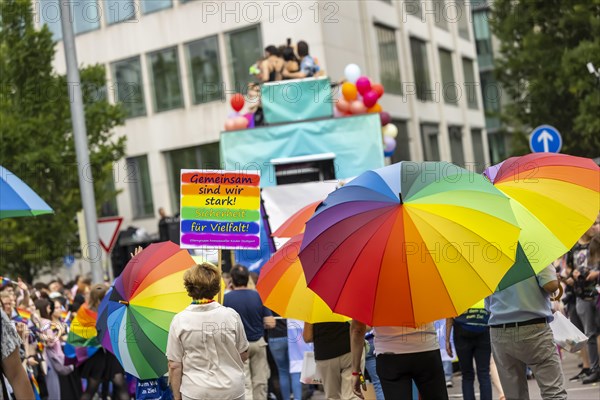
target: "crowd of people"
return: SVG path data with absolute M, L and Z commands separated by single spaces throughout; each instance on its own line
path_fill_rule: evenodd
M 527 376 L 529 370 L 537 382 L 544 399 L 567 399 L 560 355 L 549 326 L 555 310 L 563 312 L 590 338 L 581 353 L 582 370 L 570 380 L 588 384 L 600 381 L 598 362 L 600 322 L 599 282 L 600 272 L 600 217 L 581 238 L 571 251 L 535 276 L 495 293 L 459 316 L 445 321 L 445 337 L 440 345 L 434 322 L 418 328 L 396 327 L 369 327 L 359 321 L 303 324 L 300 336 L 307 349 L 313 350 L 316 370 L 327 398 L 344 400 L 364 398 L 365 381 L 373 382 L 376 399 L 410 399 L 416 387 L 422 399 L 448 399 L 447 387 L 453 384 L 441 356 L 444 351 L 451 359 L 457 354 L 461 372 L 463 399 L 475 399 L 475 375 L 479 384 L 479 399 L 491 399 L 495 360 L 499 377 L 496 387 L 502 399 L 529 399 Z M 170 328 L 166 353 L 169 364 L 169 379 L 174 400 L 215 398 L 264 400 L 274 398 L 286 400 L 310 398 L 311 387 L 300 382 L 300 372 L 294 365 L 289 347 L 300 337 L 291 337 L 286 321 L 265 307 L 253 286 L 258 277 L 239 265 L 223 276 L 227 286 L 222 305 L 213 300 L 220 289 L 221 275 L 211 263 L 204 263 L 187 270 L 183 283 L 193 303 L 174 318 Z M 2 305 L 1 339 L 3 398 L 32 399 L 92 399 L 97 393 L 101 398 L 130 399 L 135 395 L 135 379 L 128 377 L 116 357 L 102 348 L 81 365 L 76 365 L 68 342 L 69 324 L 77 313 L 86 308 L 96 312 L 109 284 L 93 285 L 83 277 L 65 284 L 60 280 L 30 285 L 22 281 L 3 280 L 0 290 Z M 565 293 L 560 299 L 552 297 L 562 284 Z

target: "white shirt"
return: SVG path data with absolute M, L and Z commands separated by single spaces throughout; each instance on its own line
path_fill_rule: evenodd
M 203 305 L 191 305 L 174 317 L 170 327 L 166 353 L 168 359 L 175 362 L 181 362 L 183 371 L 181 393 L 190 398 L 194 399 L 209 400 L 234 399 L 244 395 L 244 365 L 239 354 L 247 351 L 249 346 L 239 314 L 233 310 L 215 302 Z
M 431 351 L 440 349 L 438 341 L 436 329 L 433 323 L 429 323 L 417 328 L 390 326 L 384 326 L 374 327 L 374 347 L 376 355 L 388 353 L 397 354 L 404 354 Z

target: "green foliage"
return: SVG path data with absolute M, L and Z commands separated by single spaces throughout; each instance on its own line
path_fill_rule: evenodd
M 61 257 L 77 248 L 75 215 L 81 208 L 78 174 L 81 170 L 85 176 L 93 177 L 97 205 L 117 196 L 116 192 L 107 190 L 109 180 L 113 179 L 113 164 L 124 157 L 125 137 L 114 137 L 113 129 L 124 122 L 124 113 L 120 107 L 109 104 L 106 98 L 105 69 L 99 65 L 84 68 L 80 71 L 82 83 L 91 166 L 78 167 L 76 159 L 70 115 L 70 103 L 66 77 L 53 73 L 52 62 L 55 54 L 53 38 L 46 26 L 39 31 L 34 27 L 31 0 L 1 0 L 0 8 L 0 163 L 22 179 L 54 209 L 55 214 L 33 218 L 7 219 L 0 221 L 0 273 L 31 280 L 37 273 L 50 270 L 61 263 Z
M 501 43 L 500 54 L 496 60 L 496 75 L 505 92 L 514 102 L 503 107 L 502 118 L 514 131 L 513 150 L 515 154 L 528 153 L 527 134 L 535 127 L 542 124 L 554 125 L 563 135 L 563 153 L 595 158 L 600 155 L 600 82 L 587 71 L 586 63 L 593 62 L 596 68 L 600 67 L 600 0 L 577 0 L 567 1 L 559 0 L 529 1 L 495 0 L 490 25 Z

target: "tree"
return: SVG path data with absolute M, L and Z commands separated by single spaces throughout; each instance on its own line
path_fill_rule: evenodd
M 588 72 L 586 64 L 592 61 L 596 67 L 600 66 L 600 0 L 582 0 L 564 1 L 560 0 L 530 1 L 495 0 L 490 22 L 494 33 L 501 42 L 500 55 L 496 61 L 496 76 L 504 91 L 513 102 L 503 107 L 502 118 L 514 131 L 513 151 L 517 154 L 528 153 L 527 134 L 538 125 L 547 124 L 555 126 L 563 136 L 563 152 L 579 156 L 596 157 L 600 155 L 600 86 L 595 77 Z
M 0 158 L 2 165 L 20 177 L 54 209 L 55 214 L 31 218 L 15 218 L 0 221 L 0 274 L 10 274 L 31 281 L 36 274 L 60 265 L 62 256 L 73 252 L 78 245 L 76 235 L 77 231 L 76 214 L 82 207 L 78 179 L 78 166 L 76 160 L 70 115 L 69 93 L 66 77 L 56 74 L 51 67 L 55 52 L 51 33 L 46 26 L 39 30 L 34 27 L 31 0 L 1 0 L 0 6 Z M 114 137 L 113 129 L 124 122 L 122 107 L 109 104 L 106 97 L 105 69 L 97 64 L 80 70 L 82 84 L 91 166 L 83 166 L 86 176 L 93 176 L 97 205 L 101 204 L 117 195 L 109 183 L 113 178 L 113 165 L 125 155 L 125 137 Z

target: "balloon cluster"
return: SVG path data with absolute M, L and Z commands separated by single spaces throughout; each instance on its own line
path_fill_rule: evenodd
M 230 103 L 234 111 L 228 115 L 224 128 L 226 131 L 237 130 L 245 129 L 249 127 L 250 123 L 250 119 L 248 116 L 252 117 L 252 114 L 241 115 L 240 112 L 244 106 L 245 102 L 244 95 L 237 93 L 232 96 Z
M 355 64 L 350 64 L 345 67 L 344 73 L 346 80 L 341 89 L 341 95 L 337 100 L 336 108 L 338 116 L 358 115 L 368 113 L 379 113 L 381 122 L 385 157 L 391 157 L 396 149 L 396 138 L 398 134 L 397 127 L 391 123 L 391 118 L 390 114 L 382 110 L 382 106 L 378 102 L 385 92 L 383 85 L 376 83 L 372 83 L 368 77 L 362 75 L 360 67 Z

